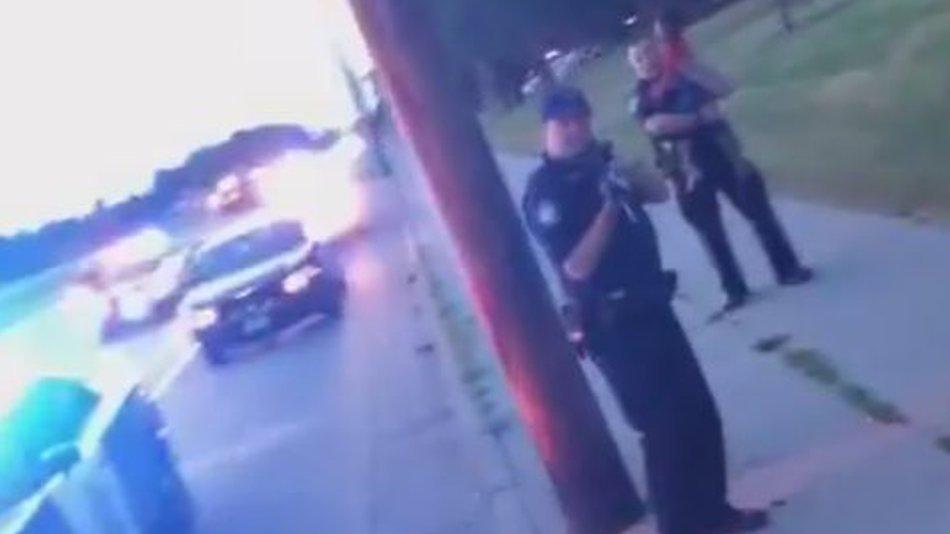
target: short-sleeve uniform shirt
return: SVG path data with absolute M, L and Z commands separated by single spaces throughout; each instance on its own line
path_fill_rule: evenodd
M 609 146 L 595 144 L 583 154 L 567 160 L 544 157 L 542 164 L 531 176 L 522 203 L 523 212 L 529 231 L 541 245 L 560 277 L 566 291 L 577 299 L 593 295 L 608 295 L 617 290 L 623 289 L 634 298 L 647 302 L 665 302 L 667 297 L 655 230 L 646 212 L 632 194 L 623 201 L 623 213 L 614 229 L 601 262 L 587 281 L 580 283 L 569 280 L 563 273 L 562 265 L 590 227 L 603 205 L 599 184 L 612 158 Z
M 656 114 L 691 114 L 699 112 L 703 107 L 717 100 L 712 93 L 700 85 L 680 76 L 659 95 L 655 88 L 658 81 L 639 81 L 636 87 L 634 100 L 631 107 L 635 116 L 641 123 Z M 723 129 L 729 127 L 723 122 L 704 125 L 698 129 L 687 134 L 659 136 L 651 137 L 657 158 L 657 165 L 662 169 L 675 171 L 679 166 L 676 153 L 672 151 L 672 142 L 682 139 L 691 140 L 690 153 L 693 161 L 707 170 L 718 169 L 722 160 L 721 147 L 717 140 Z

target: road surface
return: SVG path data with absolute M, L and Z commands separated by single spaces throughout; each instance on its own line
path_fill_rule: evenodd
M 458 396 L 450 392 L 454 377 L 423 320 L 426 296 L 420 293 L 393 183 L 373 182 L 368 186 L 371 208 L 370 230 L 348 247 L 343 256 L 350 290 L 343 319 L 316 323 L 264 346 L 254 347 L 228 366 L 212 368 L 199 356 L 181 321 L 105 348 L 96 339 L 95 319 L 79 310 L 52 305 L 0 333 L 0 350 L 15 357 L 0 361 L 6 371 L 18 373 L 18 383 L 41 374 L 66 374 L 88 377 L 111 373 L 138 376 L 153 388 L 169 424 L 170 437 L 199 510 L 198 531 L 210 533 L 489 533 L 513 531 L 496 525 L 493 498 L 472 443 L 475 427 L 461 423 Z M 14 392 L 10 377 L 5 375 L 2 391 Z
M 473 459 L 446 388 L 445 369 L 419 319 L 419 296 L 412 282 L 413 270 L 390 184 L 376 182 L 374 218 L 369 232 L 346 252 L 344 261 L 351 290 L 342 321 L 317 324 L 269 347 L 247 352 L 238 362 L 214 369 L 199 358 L 190 362 L 160 400 L 169 420 L 172 440 L 181 457 L 183 471 L 200 507 L 200 532 L 257 533 L 401 533 L 436 533 L 499 532 L 486 517 L 486 505 Z

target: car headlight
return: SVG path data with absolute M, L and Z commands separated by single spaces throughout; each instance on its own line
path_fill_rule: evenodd
M 218 319 L 218 312 L 213 308 L 202 308 L 194 310 L 192 317 L 192 325 L 195 330 L 202 330 L 210 327 L 216 323 Z
M 286 294 L 295 294 L 304 290 L 309 286 L 311 279 L 321 272 L 320 268 L 312 266 L 306 266 L 297 270 L 290 274 L 283 280 L 282 288 Z
M 210 210 L 215 211 L 221 208 L 223 204 L 221 197 L 216 193 L 208 196 L 206 200 L 206 207 Z

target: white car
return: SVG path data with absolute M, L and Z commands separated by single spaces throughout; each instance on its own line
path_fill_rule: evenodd
M 99 309 L 101 314 L 100 336 L 103 341 L 109 342 L 148 326 L 164 322 L 172 318 L 183 295 L 182 280 L 185 258 L 173 245 L 171 238 L 161 230 L 149 228 L 122 239 L 96 254 L 71 290 L 73 299 Z M 75 294 L 81 291 L 89 298 L 81 301 Z

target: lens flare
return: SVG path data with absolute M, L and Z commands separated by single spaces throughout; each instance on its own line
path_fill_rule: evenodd
M 354 170 L 362 151 L 361 141 L 346 137 L 327 153 L 291 152 L 266 169 L 255 173 L 263 201 L 268 210 L 299 219 L 311 239 L 325 241 L 338 237 L 356 228 L 364 217 L 364 199 L 360 185 L 354 178 Z

